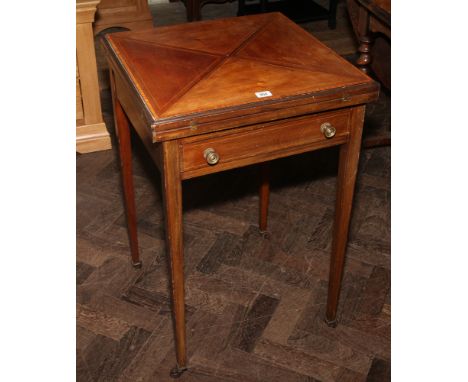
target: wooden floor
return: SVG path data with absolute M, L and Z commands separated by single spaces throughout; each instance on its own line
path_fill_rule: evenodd
M 327 327 L 323 320 L 324 316 L 337 166 L 337 150 L 330 149 L 272 162 L 272 189 L 269 219 L 269 233 L 262 236 L 258 231 L 257 167 L 249 167 L 183 182 L 187 325 L 190 369 L 179 380 L 211 382 L 234 381 L 251 382 L 390 381 L 390 147 L 366 149 L 362 152 L 339 316 L 340 322 L 336 329 Z M 77 156 L 77 381 L 170 381 L 169 372 L 175 361 L 161 203 L 160 178 L 138 139 L 134 137 L 134 162 L 139 234 L 143 268 L 137 271 L 130 266 L 117 154 L 114 150 Z M 390 98 L 383 93 L 378 103 L 368 106 L 366 130 L 390 125 Z M 172 9 L 179 10 L 181 3 L 152 6 L 154 14 L 168 21 Z M 113 129 L 109 93 L 103 91 L 103 105 L 107 124 Z M 234 4 L 225 4 L 226 12 L 233 8 Z

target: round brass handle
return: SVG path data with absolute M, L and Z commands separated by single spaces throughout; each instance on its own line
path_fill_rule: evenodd
M 329 139 L 335 136 L 336 132 L 336 128 L 331 125 L 330 123 L 326 122 L 321 125 L 320 130 L 327 139 Z
M 207 148 L 204 152 L 204 157 L 209 165 L 214 165 L 218 163 L 220 158 L 218 153 L 213 149 L 211 148 Z

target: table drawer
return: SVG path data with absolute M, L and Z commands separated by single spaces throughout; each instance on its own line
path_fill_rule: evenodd
M 260 162 L 292 154 L 307 151 L 312 145 L 316 148 L 332 146 L 344 142 L 348 134 L 350 110 L 342 110 L 340 111 L 330 112 L 309 116 L 279 121 L 220 132 L 181 140 L 182 160 L 182 172 L 188 172 L 200 169 L 207 169 L 201 172 L 214 172 L 215 168 L 224 169 Z M 333 137 L 327 138 L 321 130 L 321 125 L 329 123 L 336 131 Z M 210 148 L 216 154 L 206 158 L 205 152 Z M 208 159 L 215 163 L 209 164 Z M 333 129 L 329 132 L 333 133 Z

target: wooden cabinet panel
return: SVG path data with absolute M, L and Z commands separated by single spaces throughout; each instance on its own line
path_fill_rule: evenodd
M 96 6 L 100 0 L 77 0 L 76 7 L 76 52 L 77 58 L 76 81 L 76 150 L 81 153 L 103 150 L 111 148 L 111 140 L 102 117 L 95 52 L 92 27 Z

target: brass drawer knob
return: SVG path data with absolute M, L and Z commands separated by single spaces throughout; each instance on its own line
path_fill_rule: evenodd
M 218 163 L 220 158 L 219 157 L 218 153 L 213 149 L 211 148 L 207 148 L 204 152 L 204 157 L 209 165 L 214 165 Z
M 329 139 L 335 136 L 336 132 L 336 128 L 331 125 L 330 123 L 326 122 L 321 125 L 320 130 L 327 139 Z

